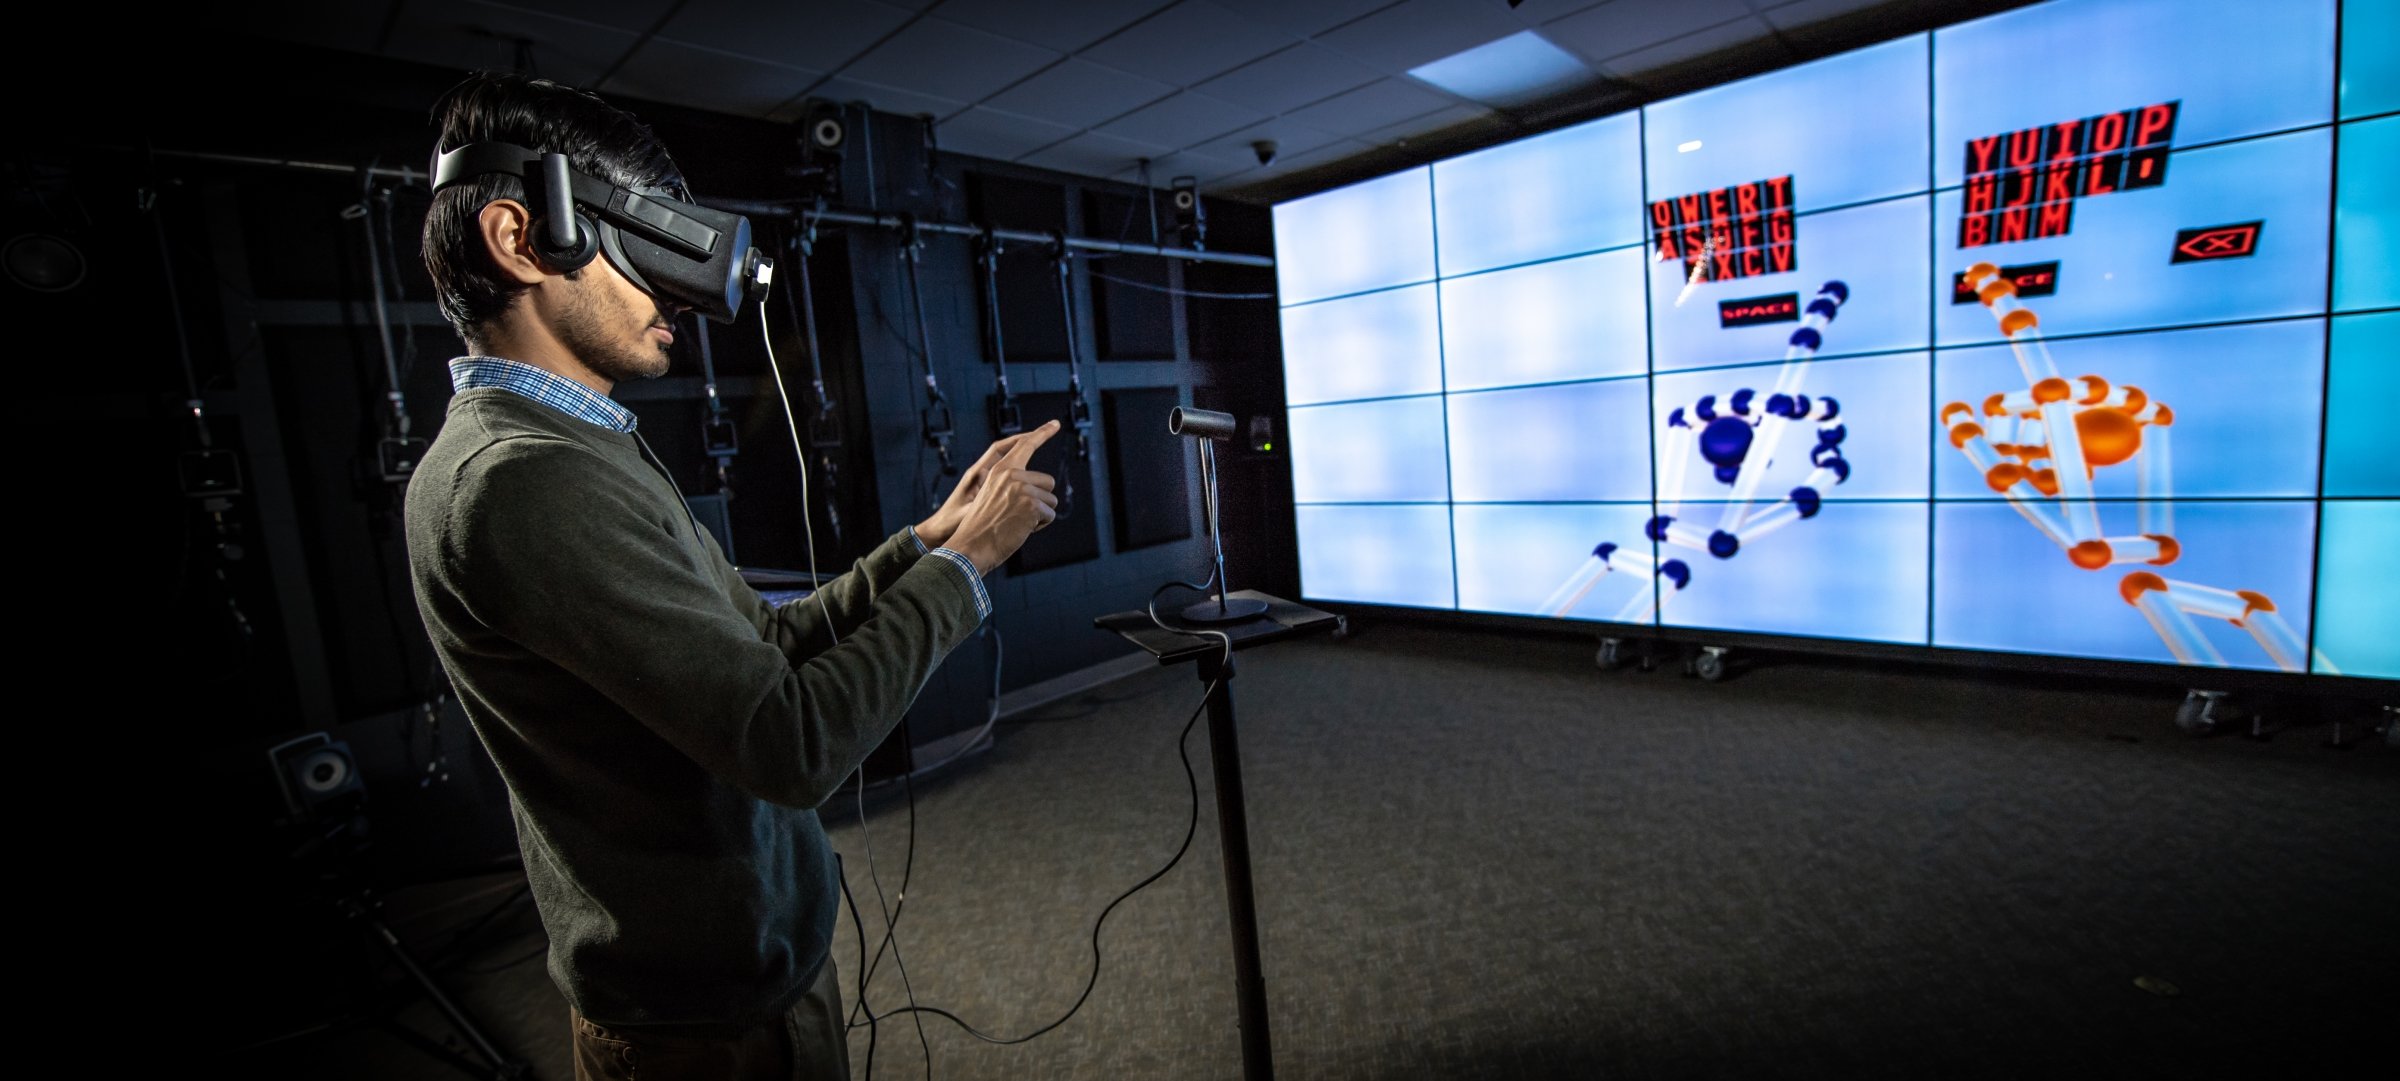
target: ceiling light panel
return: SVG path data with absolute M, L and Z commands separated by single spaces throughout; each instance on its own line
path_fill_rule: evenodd
M 1540 33 L 1528 29 L 1411 69 L 1408 75 L 1467 99 L 1497 106 L 1525 104 L 1597 79 L 1596 74 L 1579 59 L 1545 39 Z

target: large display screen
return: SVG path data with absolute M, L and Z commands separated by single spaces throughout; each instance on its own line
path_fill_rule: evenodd
M 2400 679 L 2399 456 L 2382 448 L 2400 381 L 2400 16 L 2371 0 L 2055 0 L 1744 80 L 1276 206 L 1274 217 L 1303 594 L 1311 599 L 2131 661 Z

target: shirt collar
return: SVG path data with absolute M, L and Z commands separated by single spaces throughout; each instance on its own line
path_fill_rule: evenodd
M 578 382 L 525 363 L 497 357 L 467 355 L 448 362 L 455 392 L 488 386 L 508 391 L 552 408 L 573 418 L 621 433 L 633 433 L 638 418 L 622 405 Z

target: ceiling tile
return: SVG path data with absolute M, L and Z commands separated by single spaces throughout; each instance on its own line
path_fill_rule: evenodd
M 1890 4 L 1893 0 L 1799 0 L 1795 2 L 1779 4 L 1771 8 L 1761 4 L 1766 20 L 1779 29 L 1788 30 L 1800 28 L 1832 18 Z
M 384 7 L 361 4 L 330 4 L 315 0 L 261 0 L 238 6 L 230 14 L 243 32 L 262 37 L 350 51 L 375 53 L 387 12 Z
M 587 86 L 615 65 L 637 42 L 637 35 L 576 20 L 560 18 L 503 6 L 454 0 L 404 5 L 384 51 L 387 56 L 450 68 L 514 70 L 518 40 L 528 41 L 535 73 L 572 86 Z
M 1100 131 L 1166 147 L 1179 148 L 1201 143 L 1265 119 L 1267 114 L 1192 91 L 1185 91 L 1101 126 Z
M 960 101 L 978 101 L 1057 60 L 1057 53 L 929 16 L 918 21 L 840 70 L 845 78 L 913 90 L 923 94 Z
M 1376 145 L 1402 145 L 1415 138 L 1471 124 L 1501 122 L 1497 114 L 1487 109 L 1469 105 L 1453 105 L 1446 108 L 1364 133 L 1357 138 Z
M 1016 160 L 1025 164 L 1089 176 L 1109 176 L 1121 171 L 1140 158 L 1159 158 L 1168 152 L 1168 148 L 1098 132 L 1086 132 Z
M 937 124 L 936 139 L 941 150 L 997 160 L 1010 160 L 1076 135 L 1078 128 L 976 106 Z
M 1188 150 L 1175 152 L 1151 162 L 1151 178 L 1154 184 L 1164 186 L 1181 177 L 1193 177 L 1204 192 L 1210 191 L 1216 180 L 1258 168 L 1255 159 L 1247 156 L 1237 158 L 1206 154 Z M 1109 174 L 1108 178 L 1138 184 L 1141 178 L 1138 165 Z
M 1172 86 L 1071 57 L 984 100 L 983 104 L 1011 113 L 1071 125 L 1077 130 L 1112 119 L 1175 92 Z
M 1166 6 L 1173 0 L 1042 0 L 1036 4 L 1020 0 L 945 0 L 938 11 L 942 18 L 1035 45 L 1068 53 L 1105 37 Z
M 1578 12 L 1600 6 L 1610 0 L 1527 0 L 1512 8 L 1512 14 L 1529 28 L 1534 28 Z M 1632 0 L 1632 2 L 1650 4 L 1676 2 L 1676 0 Z
M 1187 87 L 1233 69 L 1291 44 L 1297 38 L 1288 32 L 1276 30 L 1205 0 L 1185 0 L 1084 50 L 1082 56 L 1114 67 Z
M 1336 134 L 1354 137 L 1456 105 L 1455 99 L 1432 91 L 1404 78 L 1389 78 L 1355 89 L 1306 108 L 1287 113 L 1290 118 L 1312 128 Z
M 1375 70 L 1316 44 L 1300 43 L 1200 84 L 1195 88 L 1269 115 L 1287 112 L 1370 82 L 1381 74 Z
M 1607 73 L 1639 83 L 1644 75 L 1708 55 L 1733 50 L 1740 50 L 1745 58 L 1766 54 L 1786 62 L 1792 59 L 1764 22 L 1756 16 L 1750 16 L 1609 59 L 1602 66 Z
M 1458 0 L 1406 0 L 1315 38 L 1318 43 L 1393 75 L 1526 29 L 1503 3 L 1463 3 Z
M 1246 180 L 1286 174 L 1322 166 L 1374 151 L 1375 147 L 1367 143 L 1354 140 L 1340 140 L 1316 147 L 1304 152 L 1278 157 L 1276 161 L 1244 175 Z
M 847 0 L 838 4 L 762 4 L 744 0 L 688 0 L 659 33 L 662 37 L 721 51 L 819 71 L 834 71 L 914 17 L 908 10 L 872 0 Z
M 1222 5 L 1272 26 L 1303 36 L 1314 37 L 1406 1 L 1400 0 L 1214 0 Z M 1522 28 L 1533 28 L 1545 22 L 1603 3 L 1607 0 L 1524 0 L 1512 5 L 1506 13 Z
M 675 6 L 675 0 L 512 0 L 507 6 L 545 14 L 571 18 L 581 21 L 646 34 Z
M 967 103 L 917 93 L 913 91 L 843 78 L 834 78 L 822 82 L 808 92 L 807 97 L 843 103 L 862 101 L 881 112 L 910 116 L 929 114 L 941 118 L 963 110 Z M 801 102 L 795 99 L 768 117 L 779 122 L 797 118 Z
M 757 118 L 765 117 L 821 78 L 823 74 L 655 38 L 640 47 L 606 83 L 596 88 L 604 94 L 632 97 Z
M 1270 139 L 1277 144 L 1277 159 L 1303 154 L 1337 141 L 1340 137 L 1301 124 L 1287 117 L 1269 120 L 1209 141 L 1194 148 L 1201 153 L 1224 157 L 1254 155 L 1253 142 Z
M 1215 0 L 1223 7 L 1256 20 L 1262 24 L 1299 36 L 1312 36 L 1334 28 L 1386 7 L 1392 6 L 1401 0 L 1309 0 L 1305 2 L 1290 0 Z
M 1682 0 L 1673 4 L 1646 3 L 1641 0 L 1617 0 L 1550 23 L 1542 32 L 1557 43 L 1598 61 L 1664 43 L 1691 33 L 1752 15 L 1743 0 Z

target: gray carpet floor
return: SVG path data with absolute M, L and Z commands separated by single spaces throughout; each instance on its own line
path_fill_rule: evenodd
M 1245 654 L 1236 681 L 1276 1066 L 1285 1078 L 1766 1078 L 2390 1076 L 2400 960 L 2400 755 L 2376 744 L 2328 752 L 2322 726 L 2290 728 L 2268 742 L 2179 735 L 2172 690 L 1825 661 L 1766 663 L 1723 683 L 1592 666 L 1589 642 L 1391 624 Z M 1085 984 L 1094 914 L 1175 851 L 1190 809 L 1174 741 L 1201 688 L 1185 667 L 1142 674 L 1002 724 L 994 748 L 916 786 L 916 853 L 899 938 L 915 998 L 1006 1037 L 1057 1019 Z M 1228 936 L 1202 722 L 1190 739 L 1203 807 L 1191 851 L 1173 872 L 1117 909 L 1105 928 L 1099 985 L 1074 1019 L 1029 1044 L 993 1047 L 926 1016 L 934 1079 L 1229 1079 L 1240 1075 Z M 520 905 L 503 913 L 443 980 L 540 1079 L 568 1078 L 565 1009 L 536 959 L 540 928 Z M 250 1074 L 411 1080 L 462 1076 L 388 1029 L 324 1033 L 243 1056 Z M 891 790 L 825 809 L 874 942 L 882 922 L 866 863 L 893 901 L 907 854 L 905 803 Z M 496 875 L 393 901 L 400 934 L 430 940 L 502 898 L 514 880 Z M 904 1014 L 877 1026 L 876 1076 L 927 1077 L 916 1027 Z M 455 1040 L 421 1000 L 401 1008 L 397 1023 L 436 1041 Z M 898 971 L 887 959 L 868 992 L 878 1011 L 906 1002 Z M 853 996 L 860 952 L 846 915 L 836 958 Z M 867 1030 L 852 1038 L 853 1074 L 866 1077 Z

